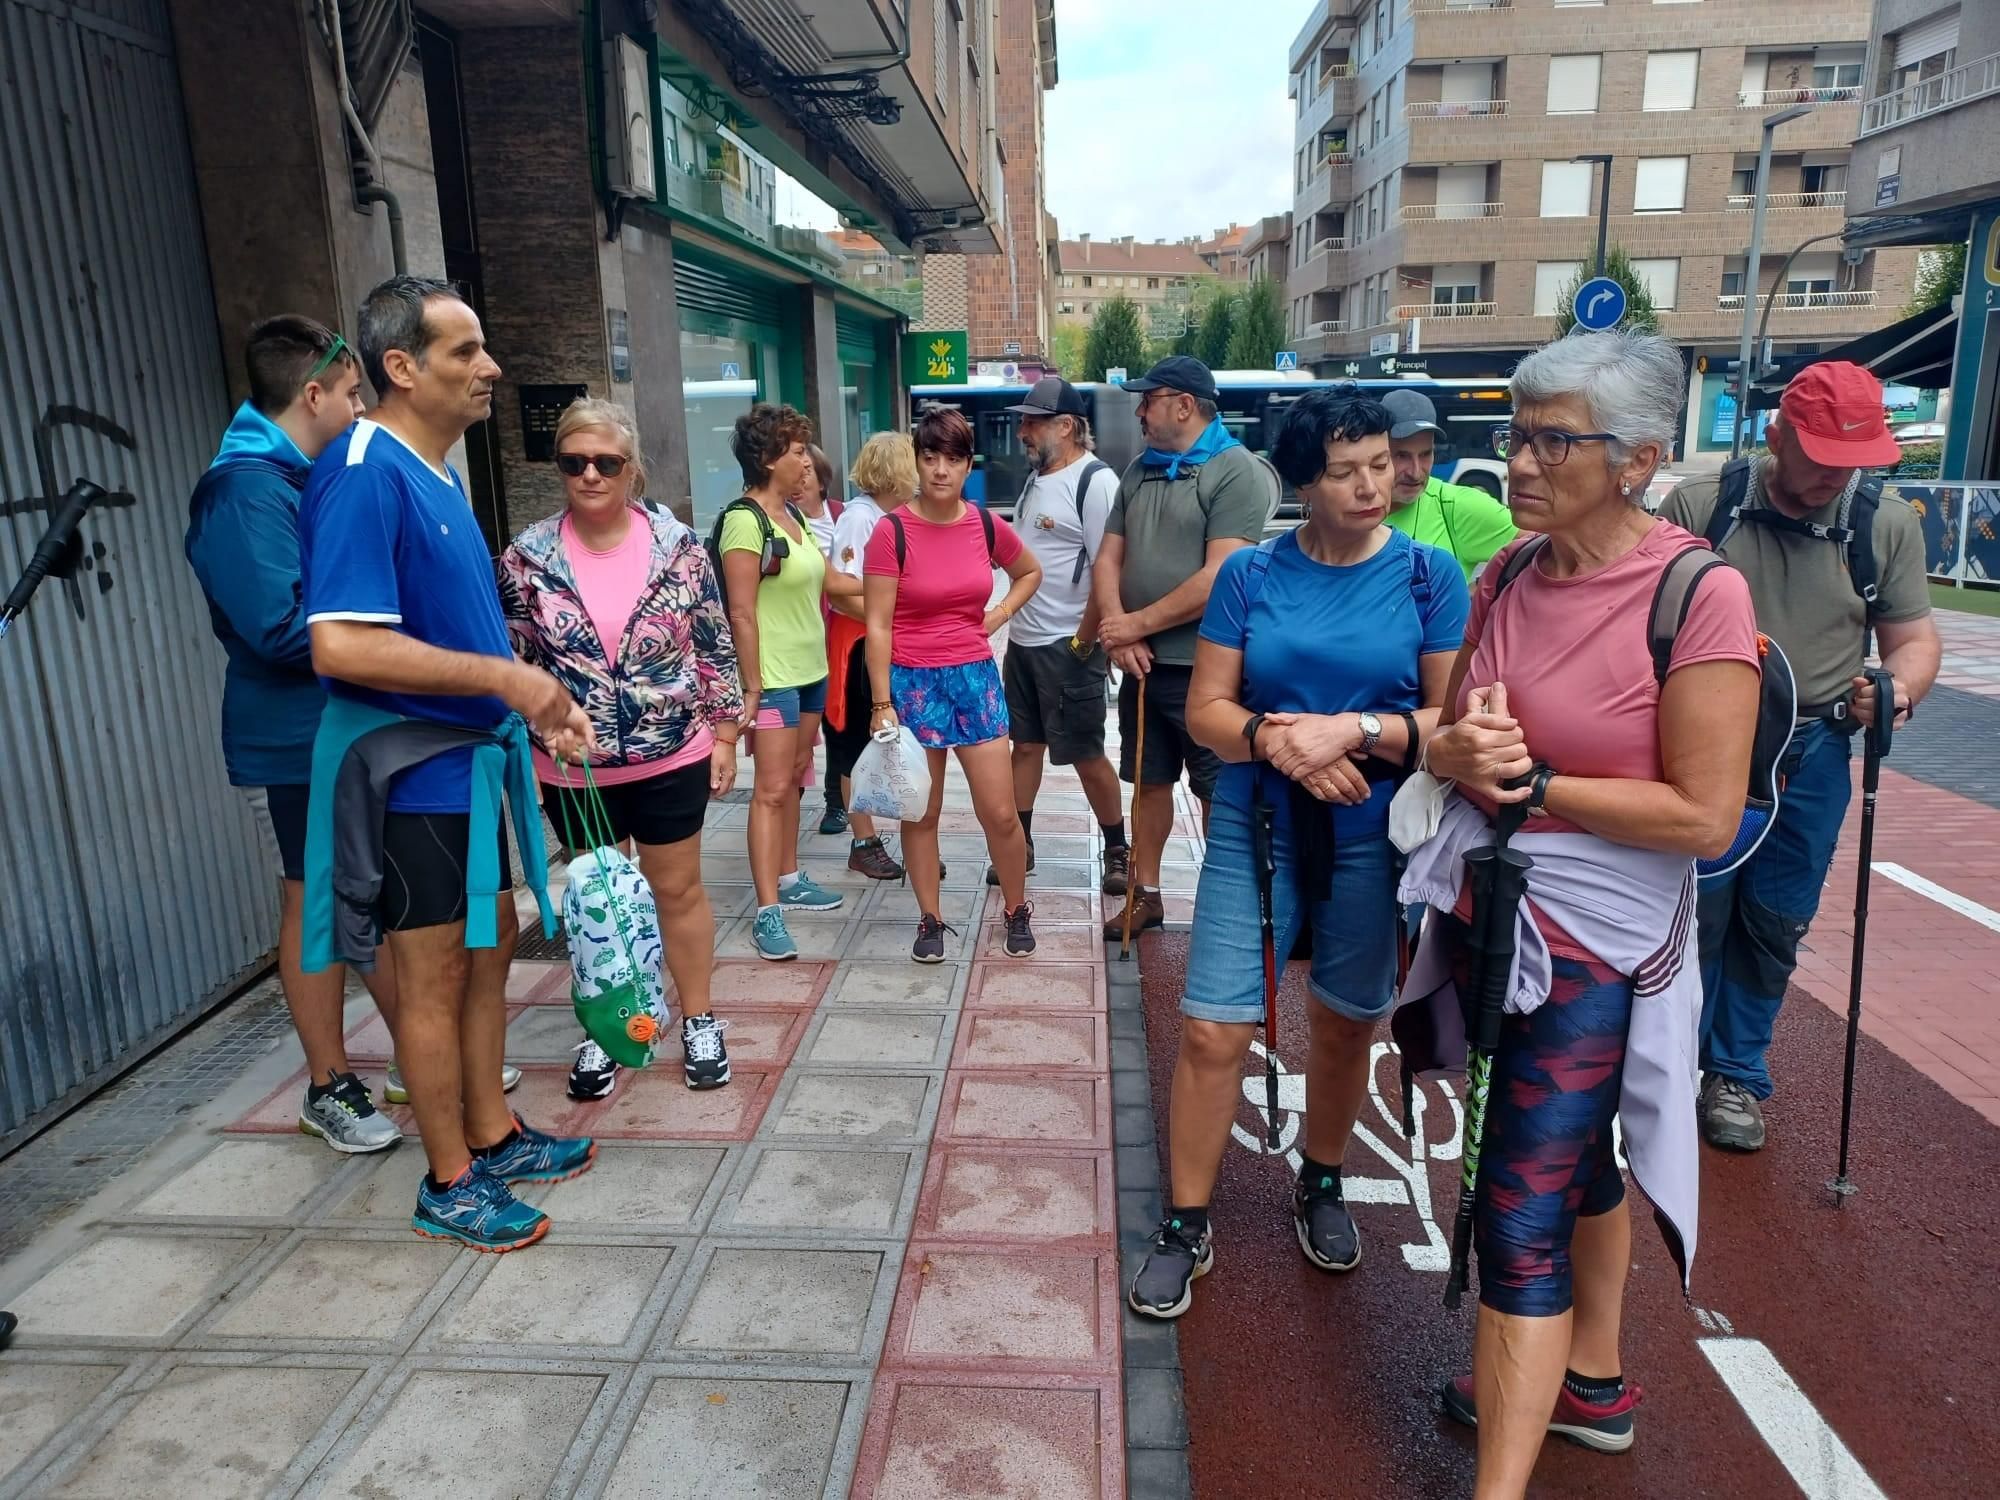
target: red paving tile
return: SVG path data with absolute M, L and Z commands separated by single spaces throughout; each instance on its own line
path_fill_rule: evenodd
M 1057 964 L 1038 961 L 1024 964 L 1014 960 L 976 961 L 971 968 L 964 1005 L 968 1009 L 1045 1007 L 1064 1010 L 1104 1010 L 1106 1006 L 1105 976 L 1100 964 Z
M 719 1089 L 698 1091 L 687 1088 L 678 1065 L 662 1058 L 646 1071 L 625 1075 L 611 1100 L 601 1103 L 577 1103 L 565 1100 L 570 1110 L 561 1127 L 567 1132 L 616 1139 L 709 1140 L 747 1140 L 754 1134 L 781 1077 L 781 1071 L 741 1067 L 732 1062 L 730 1085 Z
M 1041 1078 L 1003 1073 L 977 1074 L 954 1072 L 947 1074 L 935 1135 L 939 1142 L 966 1141 L 993 1144 L 1026 1143 L 1109 1149 L 1111 1142 L 1109 1082 L 1107 1078 L 1082 1076 Z
M 814 1014 L 810 1009 L 768 1007 L 752 1008 L 738 1005 L 723 1016 L 725 1039 L 733 1071 L 740 1064 L 763 1065 L 779 1071 L 790 1062 Z M 679 1068 L 683 1055 L 676 1023 L 670 1045 L 659 1052 L 655 1066 Z
M 1077 1243 L 1111 1249 L 1116 1223 L 1115 1184 L 1109 1152 L 1061 1153 L 1017 1149 L 969 1148 L 940 1145 L 930 1154 L 911 1235 L 929 1240 L 991 1242 L 998 1239 L 1019 1239 L 1047 1249 L 1068 1248 Z
M 1101 958 L 1103 943 L 1100 927 L 1085 923 L 1045 924 L 1038 921 L 1034 926 L 1037 945 L 1032 961 L 1037 963 L 1054 962 L 1091 962 Z M 978 957 L 1004 958 L 1005 930 L 1003 924 L 993 922 L 984 924 Z
M 950 1061 L 952 1069 L 1030 1069 L 1041 1074 L 1079 1072 L 1101 1075 L 1108 1071 L 1108 1023 L 1104 1014 L 980 1009 L 963 1012 Z
M 1118 1367 L 1120 1294 L 1115 1253 L 1111 1250 L 1045 1251 L 1024 1256 L 1017 1247 L 976 1249 L 941 1242 L 911 1241 L 883 1355 L 884 1366 L 1002 1369 L 1017 1367 L 1115 1375 Z
M 224 1127 L 227 1133 L 295 1133 L 298 1129 L 299 1106 L 306 1086 L 306 1072 L 302 1067 L 236 1121 Z M 375 1098 L 380 1109 L 408 1135 L 415 1137 L 414 1117 L 406 1107 L 389 1105 L 384 1102 L 385 1074 L 382 1066 L 356 1062 L 356 1071 Z
M 851 1494 L 853 1500 L 1108 1500 L 1125 1495 L 1122 1405 L 1117 1378 L 1040 1375 L 1024 1378 L 984 1373 L 882 1374 L 876 1379 Z
M 1105 898 L 1094 890 L 1037 888 L 1030 877 L 1029 893 L 1036 923 L 1102 923 Z M 999 922 L 1004 912 L 1004 900 L 997 890 L 988 891 L 983 911 L 984 921 Z
M 512 1002 L 547 1003 L 568 1003 L 569 966 L 565 963 L 516 960 L 510 967 L 506 988 L 506 998 Z

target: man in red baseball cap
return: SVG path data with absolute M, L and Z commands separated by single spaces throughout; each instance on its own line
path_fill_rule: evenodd
M 1765 1058 L 1778 1010 L 1824 885 L 1849 799 L 1851 737 L 1878 713 L 1874 691 L 1860 674 L 1873 642 L 1895 685 L 1894 712 L 1900 722 L 1929 690 L 1940 667 L 1941 645 L 1930 611 L 1924 538 L 1914 509 L 1884 492 L 1878 469 L 1895 464 L 1901 454 L 1886 425 L 1880 383 L 1851 362 L 1829 361 L 1809 366 L 1791 381 L 1765 434 L 1767 452 L 1731 461 L 1716 475 L 1684 481 L 1664 500 L 1660 515 L 1709 540 L 1749 581 L 1760 629 L 1783 649 L 1797 681 L 1799 724 L 1780 770 L 1786 781 L 1776 822 L 1756 852 L 1733 872 L 1702 881 L 1698 911 L 1703 978 L 1701 1130 L 1710 1145 L 1749 1152 L 1761 1148 L 1767 1134 L 1762 1107 L 1774 1090 Z

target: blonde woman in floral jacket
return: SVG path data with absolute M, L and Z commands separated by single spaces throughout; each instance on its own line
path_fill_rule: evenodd
M 736 779 L 736 746 L 743 707 L 731 629 L 706 550 L 687 524 L 639 503 L 646 474 L 635 423 L 624 407 L 585 398 L 570 405 L 558 424 L 556 446 L 566 510 L 522 531 L 500 559 L 500 594 L 515 650 L 559 680 L 590 717 L 601 752 L 591 768 L 617 842 L 636 842 L 637 864 L 656 898 L 669 971 L 680 1001 L 685 1079 L 690 1088 L 714 1088 L 730 1080 L 721 1024 L 710 1012 L 715 923 L 700 871 L 700 836 L 709 799 L 729 792 Z M 561 766 L 536 749 L 547 813 L 565 844 L 587 843 L 581 775 L 575 767 Z M 617 1067 L 593 1042 L 583 1042 L 570 1075 L 569 1093 L 579 1099 L 605 1099 L 616 1086 Z

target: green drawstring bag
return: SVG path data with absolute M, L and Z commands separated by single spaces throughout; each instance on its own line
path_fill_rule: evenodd
M 630 1069 L 649 1066 L 666 1033 L 669 1013 L 662 980 L 663 945 L 652 890 L 632 861 L 615 846 L 608 815 L 586 762 L 582 839 L 568 826 L 562 831 L 572 850 L 584 850 L 571 860 L 562 907 L 571 957 L 573 1009 L 586 1035 L 617 1064 Z

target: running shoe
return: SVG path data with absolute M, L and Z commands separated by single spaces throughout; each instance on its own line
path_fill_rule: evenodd
M 1602 1405 L 1587 1402 L 1576 1396 L 1566 1383 L 1560 1387 L 1547 1430 L 1594 1451 L 1610 1454 L 1623 1453 L 1631 1448 L 1635 1439 L 1634 1409 L 1643 1400 L 1643 1388 L 1628 1381 L 1618 1399 Z M 1462 1374 L 1446 1384 L 1441 1391 L 1444 1414 L 1465 1425 L 1476 1427 L 1478 1423 L 1472 1376 Z
M 944 957 L 944 934 L 949 933 L 957 936 L 957 929 L 944 922 L 936 915 L 926 913 L 920 918 L 919 930 L 911 951 L 912 959 L 918 963 L 933 964 L 942 962 Z
M 855 841 L 851 846 L 847 864 L 848 869 L 875 880 L 899 880 L 905 875 L 904 867 L 887 852 L 880 836 L 864 840 Z
M 592 1167 L 598 1149 L 589 1137 L 558 1138 L 530 1127 L 516 1114 L 514 1133 L 504 1142 L 476 1153 L 475 1159 L 482 1171 L 502 1182 L 557 1182 L 580 1176 Z
M 684 1075 L 687 1086 L 692 1089 L 705 1090 L 722 1086 L 730 1082 L 730 1065 L 722 1034 L 727 1024 L 711 1015 L 683 1017 L 681 1035 L 684 1054 Z
M 367 1154 L 389 1149 L 404 1139 L 399 1128 L 376 1108 L 367 1090 L 355 1073 L 334 1074 L 330 1086 L 308 1086 L 299 1116 L 300 1132 L 320 1138 L 341 1154 Z
M 586 1040 L 574 1049 L 577 1054 L 568 1079 L 567 1092 L 572 1099 L 583 1101 L 601 1100 L 609 1097 L 615 1089 L 620 1068 L 594 1041 Z
M 779 887 L 779 903 L 782 908 L 811 911 L 832 911 L 840 908 L 844 899 L 843 895 L 822 888 L 807 875 L 801 874 L 791 884 Z
M 1103 854 L 1103 872 L 1099 888 L 1103 894 L 1122 897 L 1126 893 L 1129 875 L 1129 846 L 1122 845 L 1115 847 L 1106 847 Z
M 1712 1146 L 1733 1151 L 1754 1152 L 1762 1148 L 1766 1140 L 1766 1129 L 1759 1100 L 1740 1082 L 1711 1072 L 1704 1077 L 1700 1093 L 1698 1113 L 1701 1136 Z
M 1295 1183 L 1293 1207 L 1296 1236 L 1306 1258 L 1321 1269 L 1333 1272 L 1349 1272 L 1361 1259 L 1360 1233 L 1344 1201 L 1340 1177 L 1328 1174 L 1309 1184 L 1302 1175 Z
M 1037 944 L 1031 925 L 1032 903 L 1024 900 L 1014 911 L 1004 913 L 1005 932 L 1004 951 L 1008 956 L 1023 957 L 1034 954 Z
M 385 1088 L 385 1099 L 394 1104 L 406 1104 L 410 1102 L 407 1088 L 396 1065 L 392 1062 L 388 1067 Z M 518 1067 L 503 1064 L 501 1078 L 504 1093 L 511 1093 L 521 1081 L 522 1073 Z
M 1033 874 L 1035 870 L 1035 852 L 1032 840 L 1028 840 L 1026 848 L 1027 852 L 1025 873 Z M 1001 883 L 995 866 L 989 865 L 985 878 L 985 883 L 990 887 L 997 887 Z
M 1192 1303 L 1192 1281 L 1207 1274 L 1213 1265 L 1212 1230 L 1205 1224 L 1198 1236 L 1191 1236 L 1180 1217 L 1168 1213 L 1150 1238 L 1148 1252 L 1134 1276 L 1126 1299 L 1134 1312 L 1152 1318 L 1168 1320 L 1180 1317 Z
M 759 911 L 754 919 L 752 935 L 758 956 L 770 961 L 783 961 L 797 959 L 798 949 L 786 926 L 781 908 L 771 907 Z
M 830 802 L 826 805 L 817 830 L 822 835 L 837 835 L 847 831 L 849 824 L 848 811 L 842 806 Z
M 480 1252 L 503 1253 L 536 1243 L 548 1232 L 549 1218 L 541 1211 L 521 1202 L 501 1180 L 489 1172 L 475 1159 L 450 1183 L 434 1190 L 428 1172 L 421 1181 L 412 1226 L 417 1234 L 429 1238 L 456 1241 Z

